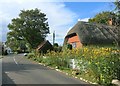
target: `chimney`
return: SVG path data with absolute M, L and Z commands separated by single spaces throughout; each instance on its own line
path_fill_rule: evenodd
M 112 19 L 111 17 L 108 21 L 108 25 L 112 25 L 113 23 Z

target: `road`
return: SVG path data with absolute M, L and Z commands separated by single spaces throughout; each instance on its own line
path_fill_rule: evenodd
M 21 54 L 17 55 L 13 55 L 5 56 L 2 60 L 2 83 L 5 84 L 89 84 L 74 78 L 66 75 L 63 73 L 56 71 L 52 69 L 50 69 L 37 63 L 38 62 L 31 61 L 29 60 Z
M 2 78 L 1 77 L 2 77 L 2 59 L 0 58 L 0 86 L 2 85 Z M 0 56 L 1 57 L 1 56 Z

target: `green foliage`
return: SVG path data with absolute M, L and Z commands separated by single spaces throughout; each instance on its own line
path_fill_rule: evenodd
M 120 11 L 120 1 L 118 0 L 116 0 L 114 3 L 116 6 L 115 10 Z
M 45 55 L 47 57 L 43 59 L 43 63 L 47 64 L 46 65 L 55 67 L 59 69 L 69 68 L 68 67 L 68 59 L 64 57 L 62 57 L 62 55 L 58 52 L 57 52 L 51 51 L 53 52 L 49 52 L 49 53 Z M 57 54 L 58 54 L 58 55 L 57 56 Z
M 29 58 L 27 59 L 34 58 L 35 58 L 35 54 L 33 53 L 29 53 L 27 57 Z
M 72 49 L 72 45 L 71 44 L 67 44 L 67 49 L 71 49 L 70 50 Z
M 18 44 L 16 44 L 20 42 L 17 40 L 22 40 L 26 42 L 30 48 L 36 48 L 38 45 L 39 44 L 44 40 L 46 36 L 49 32 L 48 22 L 46 21 L 47 19 L 45 14 L 40 11 L 40 10 L 36 8 L 35 10 L 31 9 L 33 10 L 21 10 L 21 13 L 20 13 L 18 18 L 16 18 L 12 19 L 12 23 L 8 25 L 8 27 L 10 31 L 8 34 L 8 41 L 9 39 L 8 43 L 9 42 L 12 40 L 14 41 L 12 41 L 14 44 L 10 43 L 11 44 L 14 46 L 15 45 L 16 45 L 16 47 L 21 46 Z
M 67 49 L 72 50 L 72 45 L 68 43 L 69 44 L 64 45 L 62 49 L 64 51 L 69 50 Z
M 54 43 L 53 48 L 55 49 L 52 49 L 56 52 L 61 52 L 62 51 L 62 47 L 57 44 L 59 43 Z
M 54 46 L 55 47 L 59 47 L 58 43 L 54 43 L 53 47 Z
M 116 17 L 115 13 L 114 13 L 107 11 L 106 12 L 102 12 L 97 14 L 94 18 L 89 19 L 89 22 L 96 23 L 98 23 L 108 25 L 108 20 L 112 18 L 113 20 L 113 24 Z
M 120 1 L 118 0 L 117 0 L 113 3 L 115 4 L 115 9 L 114 9 L 116 16 L 116 21 L 115 19 L 116 25 L 116 26 L 120 26 Z
M 24 40 L 17 40 L 13 38 L 14 39 L 10 38 L 10 40 L 8 37 L 8 41 L 7 39 L 6 45 L 10 47 L 12 50 L 13 51 L 15 52 L 18 51 L 18 53 L 21 52 L 26 52 L 27 48 L 26 43 Z
M 115 55 L 111 55 L 110 57 L 106 57 L 102 58 L 104 57 L 99 57 L 99 59 L 97 58 L 98 59 L 93 59 L 93 60 L 88 63 L 90 63 L 89 68 L 89 73 L 93 75 L 91 76 L 94 76 L 96 80 L 97 83 L 104 85 L 110 85 L 113 78 L 114 79 L 120 79 L 119 77 L 120 77 L 119 73 L 120 75 L 120 66 L 119 61 L 120 63 L 120 58 L 119 57 Z M 91 73 L 90 71 L 91 69 Z
M 71 71 L 69 67 L 69 60 L 72 59 L 76 59 L 78 62 L 77 66 L 79 67 L 79 74 L 76 76 L 79 76 L 83 78 L 92 82 L 93 82 L 106 86 L 112 85 L 111 84 L 112 79 L 119 79 L 120 81 L 120 50 L 118 49 L 113 48 L 109 48 L 105 47 L 106 48 L 100 47 L 95 47 L 91 46 L 93 47 L 84 47 L 80 49 L 71 49 L 73 50 L 66 49 L 65 51 L 61 52 L 55 52 L 53 51 L 49 52 L 43 56 L 44 55 L 37 54 L 39 53 L 34 52 L 34 55 L 29 55 L 34 58 L 32 59 L 35 60 L 39 62 L 43 63 L 49 66 L 50 66 L 63 70 L 67 70 Z
M 60 46 L 56 47 L 54 47 L 54 51 L 57 52 L 61 52 L 62 51 L 62 47 Z
M 10 35 L 8 39 L 7 37 L 8 41 L 7 39 L 7 46 L 9 46 L 13 51 L 17 51 L 17 49 L 19 46 L 19 42 L 13 38 L 10 38 Z

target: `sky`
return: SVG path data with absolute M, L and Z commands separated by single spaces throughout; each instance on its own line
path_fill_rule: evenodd
M 55 30 L 56 37 L 55 40 L 56 44 L 57 43 L 60 45 L 62 45 L 64 40 L 64 38 L 69 30 L 79 21 L 85 21 L 87 22 L 89 18 L 93 18 L 97 13 L 104 11 L 112 11 L 114 8 L 114 6 L 112 2 L 86 2 L 88 1 L 84 2 L 74 0 L 76 1 L 74 2 L 73 0 L 69 1 L 64 1 L 66 0 L 59 2 L 60 1 L 55 1 L 51 2 L 50 0 L 45 2 L 45 0 L 0 0 L 0 41 L 6 41 L 6 39 L 7 35 L 6 35 L 9 30 L 7 27 L 8 24 L 12 22 L 10 21 L 14 18 L 17 18 L 20 12 L 20 10 L 28 10 L 37 8 L 41 10 L 41 12 L 45 13 L 47 18 L 48 18 L 48 21 L 50 29 L 50 33 L 47 37 L 46 39 L 50 41 L 52 44 L 52 35 Z

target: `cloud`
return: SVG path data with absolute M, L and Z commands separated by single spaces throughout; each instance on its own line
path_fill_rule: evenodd
M 7 20 L 3 14 L 2 18 L 0 15 L 0 20 L 1 18 L 0 23 L 0 41 L 4 41 L 2 42 L 6 41 L 6 36 L 8 31 L 7 27 L 8 23 L 6 20 Z
M 89 22 L 87 21 L 91 18 L 84 18 L 82 19 L 78 19 L 78 21 L 80 21 Z
M 70 10 L 71 9 L 66 8 L 65 4 L 62 2 L 44 2 L 44 0 L 28 0 L 30 1 L 26 0 L 1 0 L 0 3 L 1 8 L 0 9 L 0 18 L 2 18 L 2 20 L 6 22 L 6 26 L 4 26 L 5 28 L 3 29 L 7 29 L 7 24 L 10 23 L 11 19 L 18 17 L 18 16 L 20 12 L 20 10 L 26 9 L 24 10 L 37 8 L 41 10 L 41 12 L 45 13 L 47 18 L 48 18 L 48 22 L 50 27 L 50 32 L 52 33 L 48 35 L 47 39 L 51 41 L 52 43 L 52 36 L 51 36 L 54 30 L 58 36 L 56 36 L 56 42 L 58 42 L 57 40 L 61 39 L 62 41 L 59 42 L 59 44 L 62 44 L 64 39 L 64 37 L 70 26 L 74 24 L 77 18 L 77 14 L 76 14 Z

